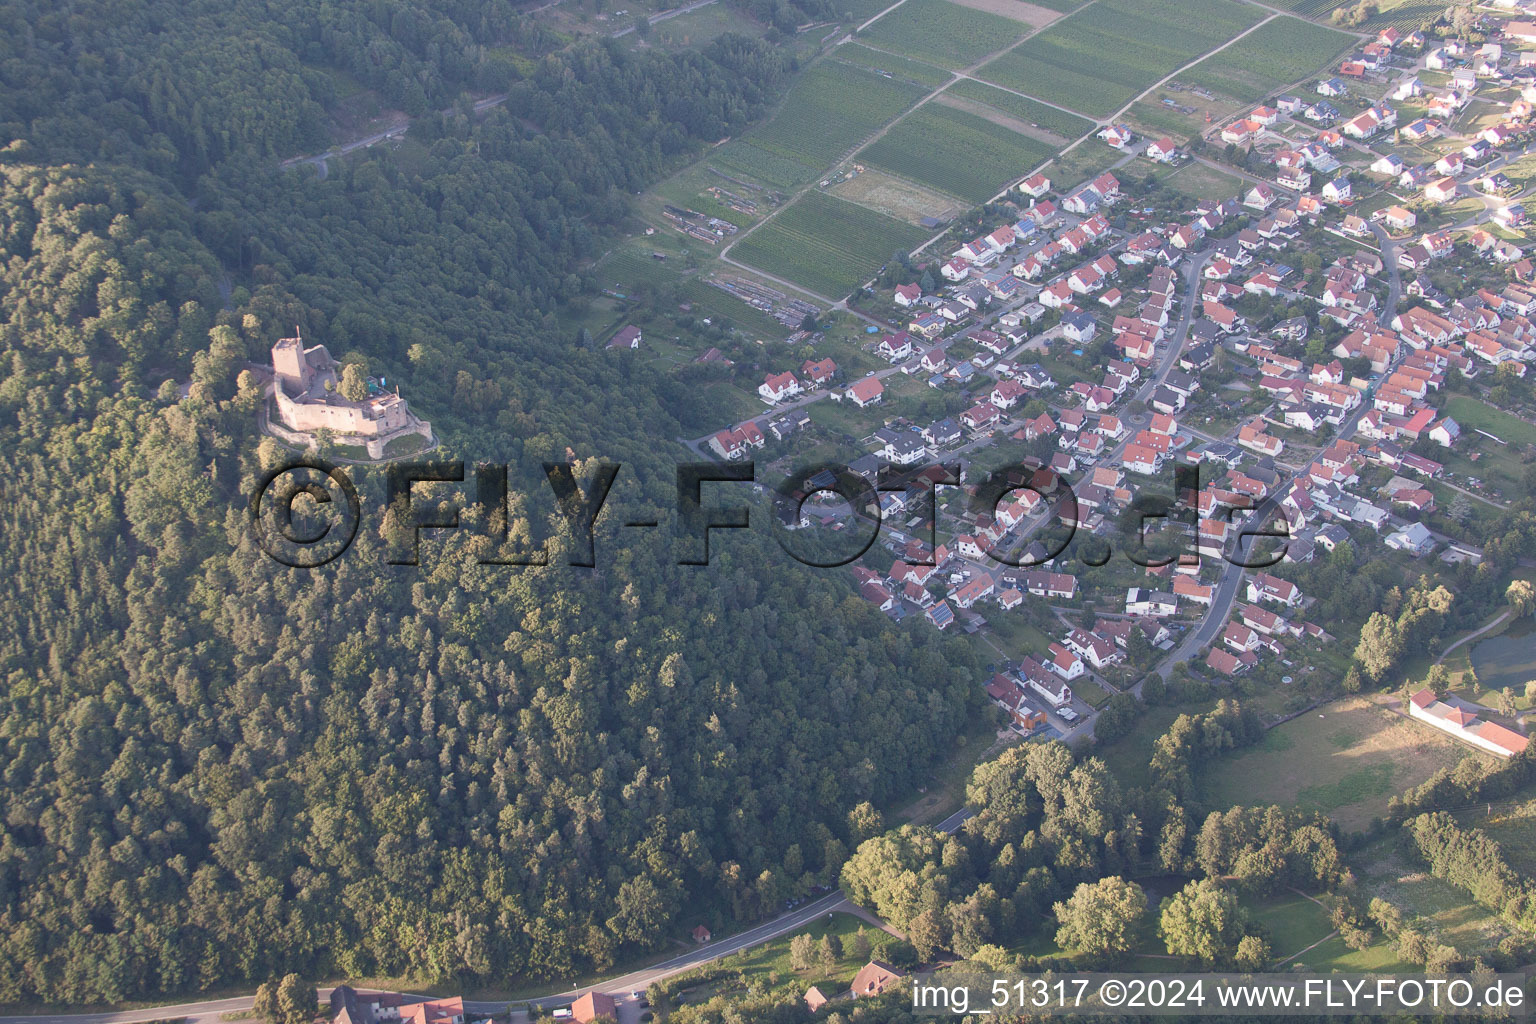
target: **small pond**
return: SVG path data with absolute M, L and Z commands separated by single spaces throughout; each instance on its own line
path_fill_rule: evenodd
M 1523 618 L 1511 626 L 1502 634 L 1475 644 L 1469 655 L 1480 685 L 1487 690 L 1498 690 L 1507 686 L 1514 688 L 1517 694 L 1523 693 L 1525 682 L 1536 679 L 1536 636 L 1531 618 Z

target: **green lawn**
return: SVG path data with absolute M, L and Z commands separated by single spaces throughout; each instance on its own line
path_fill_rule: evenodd
M 1002 190 L 1012 179 L 1021 178 L 1051 154 L 1053 148 L 1036 138 L 1028 137 L 968 112 L 930 102 L 907 116 L 882 137 L 859 154 L 860 161 L 980 205 Z
M 732 258 L 795 283 L 825 297 L 841 298 L 874 275 L 895 251 L 909 251 L 926 238 L 925 230 L 812 190 L 730 249 Z
M 816 985 L 829 995 L 846 989 L 864 962 L 856 962 L 851 952 L 851 941 L 862 925 L 871 944 L 873 957 L 879 957 L 883 948 L 896 939 L 849 913 L 837 913 L 818 920 L 804 929 L 781 936 L 768 943 L 723 958 L 718 964 L 740 972 L 740 981 L 729 979 L 681 989 L 679 994 L 685 1004 L 702 1002 L 712 996 L 736 989 L 760 986 L 786 998 L 802 996 L 810 986 Z M 794 971 L 791 966 L 790 943 L 796 935 L 807 934 L 818 940 L 828 933 L 837 935 L 845 950 L 843 958 L 832 966 L 819 965 L 803 971 Z
M 1101 0 L 1058 22 L 985 66 L 980 77 L 1098 118 L 1109 115 L 1159 79 L 1237 35 L 1263 18 L 1262 10 L 1230 0 Z
M 1262 926 L 1267 932 L 1273 957 L 1278 961 L 1291 956 L 1324 938 L 1333 930 L 1328 911 L 1305 896 L 1290 891 L 1267 897 L 1243 897 L 1242 902 L 1252 922 Z
M 1493 434 L 1507 443 L 1526 445 L 1536 444 L 1536 425 L 1492 407 L 1474 397 L 1463 395 L 1455 395 L 1446 402 L 1445 410 L 1464 430 L 1481 429 Z
M 888 49 L 928 62 L 955 69 L 968 67 L 1016 42 L 1029 31 L 1029 26 L 1023 22 L 942 0 L 908 0 L 878 20 L 861 34 L 861 38 L 882 49 Z
M 1028 655 L 1041 656 L 1054 640 L 1021 613 L 1026 605 L 1010 612 L 997 611 L 987 616 L 989 625 L 998 644 L 1015 660 Z M 1032 598 L 1026 597 L 1026 604 Z
M 1075 696 L 1080 698 L 1096 708 L 1100 707 L 1109 700 L 1110 693 L 1097 683 L 1085 676 L 1071 683 L 1071 688 Z
M 1180 706 L 1158 706 L 1144 709 L 1139 716 L 1134 731 L 1111 744 L 1095 744 L 1093 754 L 1103 760 L 1123 786 L 1140 786 L 1146 784 L 1149 765 L 1156 740 L 1166 732 L 1181 713 L 1197 714 L 1208 710 L 1213 702 Z
M 1245 189 L 1243 180 L 1197 162 L 1191 162 L 1179 168 L 1162 180 L 1164 184 L 1189 197 L 1199 199 L 1223 200 L 1241 195 Z
M 1051 180 L 1053 188 L 1062 193 L 1066 193 L 1079 184 L 1100 174 L 1124 155 L 1091 136 L 1073 148 L 1057 156 L 1045 173 Z M 1101 374 L 1093 377 L 1096 382 Z M 1063 387 L 1070 382 L 1063 381 Z

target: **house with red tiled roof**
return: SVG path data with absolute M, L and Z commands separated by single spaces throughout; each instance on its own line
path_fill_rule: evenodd
M 994 584 L 990 576 L 983 575 L 967 581 L 950 593 L 949 597 L 959 608 L 968 609 L 978 601 L 992 594 L 994 590 Z
M 800 377 L 804 382 L 814 385 L 819 386 L 830 381 L 837 371 L 837 364 L 832 358 L 824 358 L 820 360 L 805 360 L 800 370 Z
M 1177 148 L 1171 138 L 1165 136 L 1149 144 L 1145 151 L 1146 157 L 1154 162 L 1169 163 L 1173 161 L 1177 154 Z
M 1249 578 L 1247 585 L 1247 600 L 1251 602 L 1268 601 L 1291 607 L 1300 604 L 1303 595 L 1298 587 L 1293 583 L 1265 573 L 1259 573 Z
M 1049 191 L 1051 184 L 1050 180 L 1042 174 L 1037 173 L 1027 178 L 1019 184 L 1019 190 L 1027 195 L 1037 199 Z
M 1001 412 L 988 401 L 984 401 L 966 410 L 960 417 L 962 425 L 974 432 L 982 431 L 990 428 L 1002 418 Z
M 1204 663 L 1209 667 L 1225 676 L 1232 676 L 1247 670 L 1257 663 L 1257 657 L 1251 652 L 1245 652 L 1240 656 L 1218 647 L 1212 647 Z
M 758 389 L 761 399 L 766 403 L 772 405 L 803 392 L 803 386 L 794 373 L 786 371 L 781 373 L 769 374 Z
M 1046 662 L 1048 668 L 1063 680 L 1070 681 L 1082 676 L 1086 670 L 1082 658 L 1063 644 L 1056 642 L 1049 644 Z
M 577 999 L 571 1006 L 571 1017 L 582 1024 L 587 1024 L 600 1018 L 608 1018 L 617 1019 L 617 1002 L 610 996 L 590 990 Z
M 1214 588 L 1210 585 L 1201 584 L 1181 574 L 1174 579 L 1171 589 L 1173 594 L 1182 600 L 1188 600 L 1199 604 L 1208 606 L 1212 603 Z
M 851 993 L 856 998 L 865 998 L 879 995 L 896 986 L 905 976 L 899 969 L 888 963 L 877 960 L 871 960 L 856 975 L 851 986 Z
M 1222 637 L 1222 642 L 1235 651 L 1240 652 L 1256 650 L 1262 642 L 1257 632 L 1244 624 L 1237 622 L 1229 622 L 1225 627 Z
M 862 408 L 880 401 L 884 390 L 882 382 L 876 377 L 871 376 L 862 379 L 847 388 L 843 393 L 846 397 L 856 405 Z
M 1220 330 L 1227 333 L 1237 332 L 1243 329 L 1245 321 L 1236 311 L 1220 303 L 1206 300 L 1203 304 L 1203 312 L 1205 317 L 1215 323 Z
M 1411 717 L 1500 757 L 1511 757 L 1526 750 L 1528 739 L 1525 735 L 1493 722 L 1480 720 L 1478 711 L 1458 701 L 1454 703 L 1439 700 L 1432 689 L 1425 688 L 1412 695 L 1407 712 Z

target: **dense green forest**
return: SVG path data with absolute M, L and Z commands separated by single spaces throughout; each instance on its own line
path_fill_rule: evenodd
M 625 219 L 627 195 L 763 113 L 793 70 L 771 45 L 729 36 L 678 54 L 591 43 L 564 48 L 498 0 L 185 3 L 18 0 L 0 12 L 0 117 L 9 143 L 0 155 L 0 313 L 4 576 L 0 737 L 0 1001 L 94 1002 L 262 981 L 288 972 L 500 983 L 567 976 L 658 946 L 685 923 L 756 917 L 837 872 L 866 833 L 848 811 L 908 794 L 963 727 L 978 693 L 968 646 L 927 629 L 896 630 L 835 575 L 794 565 L 761 530 L 717 540 L 712 567 L 678 567 L 669 540 L 636 538 L 603 521 L 597 569 L 482 567 L 468 529 L 425 544 L 420 568 L 387 566 L 376 520 L 345 558 L 313 573 L 279 567 L 256 549 L 244 524 L 245 493 L 280 452 L 255 432 L 260 395 L 243 367 L 293 328 L 396 379 L 454 457 L 512 463 L 514 494 L 546 491 L 540 460 L 601 459 L 625 465 L 610 503 L 667 510 L 696 407 L 690 381 L 628 355 L 583 349 L 550 329 L 555 306 L 590 289 L 582 268 Z M 277 157 L 326 145 L 335 74 L 345 73 L 416 116 L 408 148 L 333 161 L 330 176 L 278 170 Z M 559 536 L 547 506 L 517 498 L 513 534 Z M 468 116 L 464 90 L 507 91 L 508 101 L 480 118 Z M 366 507 L 382 500 L 381 474 L 358 471 Z

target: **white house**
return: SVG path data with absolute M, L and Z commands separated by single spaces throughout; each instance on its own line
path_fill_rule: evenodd
M 1141 588 L 1128 588 L 1126 598 L 1126 613 L 1132 615 L 1148 615 L 1163 617 L 1174 615 L 1177 611 L 1177 599 L 1174 595 Z
M 782 373 L 769 375 L 757 391 L 764 402 L 771 405 L 801 393 L 803 389 L 801 383 L 793 373 L 787 371 Z

